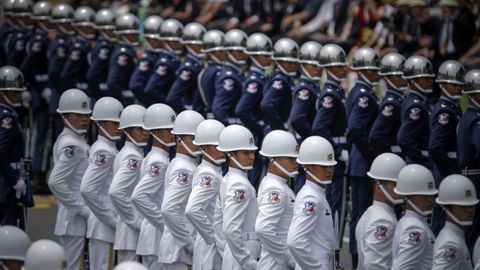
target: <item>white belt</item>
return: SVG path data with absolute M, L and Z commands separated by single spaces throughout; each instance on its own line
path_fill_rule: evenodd
M 243 240 L 246 241 L 254 240 L 258 240 L 257 234 L 254 232 L 246 232 L 248 233 L 243 233 Z
M 332 137 L 333 142 L 336 144 L 345 144 L 346 142 L 346 137 L 344 136 L 340 136 L 342 137 Z
M 11 168 L 15 170 L 19 170 L 21 169 L 21 165 L 20 162 L 13 162 L 15 163 L 10 163 Z
M 401 148 L 397 145 L 392 145 L 391 148 L 391 152 L 394 153 L 400 153 L 402 152 Z
M 465 169 L 461 171 L 462 175 L 467 176 L 480 175 L 480 169 Z
M 129 98 L 133 98 L 134 96 L 133 92 L 130 90 L 123 90 L 122 92 L 122 96 L 125 97 Z
M 108 86 L 107 83 L 100 83 L 99 85 L 99 89 L 103 91 L 107 91 L 108 90 Z
M 237 118 L 229 117 L 228 119 L 228 123 L 231 124 L 238 124 L 240 123 L 239 118 Z
M 88 88 L 88 84 L 86 83 L 76 83 L 76 87 L 79 89 L 83 90 L 87 90 Z
M 37 74 L 39 75 L 35 75 L 35 78 L 36 82 L 45 82 L 49 80 L 49 75 L 47 74 Z
M 426 150 L 421 150 L 421 154 L 426 157 L 430 156 L 429 155 L 428 151 Z
M 456 159 L 457 157 L 457 152 L 447 152 L 447 156 L 452 159 Z

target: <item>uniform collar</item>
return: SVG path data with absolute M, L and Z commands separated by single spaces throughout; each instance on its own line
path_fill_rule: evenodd
M 323 195 L 325 195 L 325 189 L 320 186 L 320 185 L 315 183 L 311 180 L 306 179 L 305 185 L 319 193 Z
M 400 92 L 396 90 L 390 89 L 388 89 L 387 92 L 387 94 L 391 94 L 396 96 L 400 98 L 404 98 L 403 93 Z
M 245 177 L 247 176 L 247 173 L 244 171 L 237 168 L 229 167 L 228 169 L 228 173 L 239 174 Z
M 205 56 L 201 57 L 202 56 L 197 56 L 190 53 L 188 53 L 186 57 L 188 58 L 192 58 L 191 59 L 200 63 L 204 61 L 205 60 Z
M 445 224 L 444 229 L 447 229 L 452 231 L 457 235 L 462 237 L 463 239 L 464 237 L 464 232 L 462 228 L 455 224 L 448 221 L 446 221 Z
M 221 166 L 218 166 L 208 161 L 209 160 L 202 159 L 200 166 L 201 165 L 206 166 L 211 168 L 218 172 L 222 171 L 221 170 Z
M 242 72 L 242 69 L 239 67 L 229 62 L 226 62 L 225 67 L 231 69 L 232 69 L 239 74 L 243 73 Z
M 250 71 L 253 72 L 259 73 L 263 75 L 265 74 L 265 73 L 264 69 L 252 65 L 250 68 Z
M 301 81 L 304 81 L 309 83 L 315 85 L 315 82 L 311 79 L 304 75 L 301 75 L 300 78 Z
M 195 162 L 195 159 L 185 154 L 179 153 L 177 152 L 175 157 L 178 158 L 180 158 L 186 160 L 190 162 Z
M 441 97 L 440 95 L 440 100 L 443 101 L 447 102 L 452 105 L 456 107 L 458 107 L 458 102 L 455 101 L 447 97 L 442 95 Z
M 410 89 L 409 95 L 412 95 L 418 97 L 424 101 L 428 101 L 427 100 L 426 96 L 418 91 Z
M 375 206 L 383 209 L 390 213 L 394 214 L 394 209 L 389 205 L 385 203 L 378 201 L 374 200 L 373 202 L 373 206 L 374 204 Z
M 175 53 L 165 49 L 164 49 L 160 52 L 163 54 L 169 57 L 176 58 L 177 58 L 180 56 L 176 54 Z
M 112 141 L 101 135 L 98 135 L 98 139 L 96 140 L 104 142 L 109 145 L 113 146 L 117 143 L 114 141 Z
M 0 101 L 0 106 L 6 107 L 7 109 L 11 110 L 11 111 L 16 113 L 15 109 L 11 106 L 5 103 L 1 102 Z
M 334 80 L 327 80 L 326 79 L 325 84 L 329 84 L 339 89 L 341 89 L 342 88 L 339 82 L 338 82 Z
M 356 83 L 357 84 L 359 84 L 365 87 L 369 90 L 370 90 L 372 89 L 372 85 L 366 82 L 361 80 L 357 80 Z
M 417 219 L 421 220 L 422 222 L 426 223 L 427 219 L 427 217 L 423 216 L 416 212 L 412 210 L 407 209 L 405 213 L 405 216 L 409 216 L 414 218 Z
M 73 136 L 77 138 L 82 139 L 84 138 L 84 135 L 80 135 L 74 132 L 74 131 L 67 127 L 64 127 L 63 132 L 69 135 Z
M 209 60 L 208 63 L 209 68 L 210 66 L 221 67 L 222 65 L 212 60 Z
M 266 177 L 273 179 L 276 181 L 281 182 L 279 183 L 285 184 L 287 183 L 287 179 L 284 178 L 269 172 L 267 172 Z
M 169 156 L 169 152 L 168 152 L 163 149 L 156 146 L 152 146 L 151 152 L 152 151 L 154 151 L 161 155 L 165 157 L 168 157 Z

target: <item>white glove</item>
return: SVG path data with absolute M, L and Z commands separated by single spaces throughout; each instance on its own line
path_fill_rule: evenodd
M 340 157 L 338 159 L 345 162 L 348 162 L 349 158 L 349 154 L 347 150 L 342 150 L 341 153 Z
M 21 196 L 26 194 L 26 185 L 24 180 L 23 179 L 19 179 L 13 187 L 14 190 L 15 188 L 16 194 L 15 193 L 16 197 L 18 200 Z
M 23 91 L 22 94 L 22 105 L 24 108 L 28 108 L 30 107 L 30 103 L 32 99 L 31 93 L 28 91 Z
M 47 87 L 48 88 L 44 88 L 41 94 L 41 95 L 45 100 L 48 104 L 49 103 L 51 94 L 52 94 L 52 90 L 51 89 Z

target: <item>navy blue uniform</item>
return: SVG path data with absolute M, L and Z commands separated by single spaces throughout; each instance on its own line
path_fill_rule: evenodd
M 27 29 L 23 29 L 17 28 L 12 31 L 10 35 L 8 35 L 6 54 L 6 65 L 10 65 L 16 67 L 20 67 L 26 55 L 26 48 L 29 38 L 29 32 Z
M 13 28 L 8 24 L 4 23 L 0 29 L 0 66 L 2 66 L 6 65 L 6 60 L 8 51 L 7 50 L 7 45 L 10 38 L 10 36 L 13 32 Z
M 155 103 L 166 103 L 166 98 L 172 85 L 176 78 L 176 71 L 180 64 L 179 56 L 171 51 L 163 50 L 160 55 L 159 58 L 155 64 L 155 69 L 148 81 L 145 90 L 146 97 L 150 99 Z
M 348 173 L 350 177 L 352 194 L 351 198 L 352 202 L 352 220 L 350 228 L 351 241 L 350 242 L 350 254 L 357 254 L 355 235 L 355 229 L 358 221 L 365 211 L 371 204 L 373 199 L 372 182 L 365 174 L 374 158 L 373 150 L 370 146 L 368 139 L 369 133 L 374 122 L 378 114 L 379 107 L 377 98 L 372 88 L 372 86 L 362 81 L 357 82 L 347 97 L 348 123 L 347 144 L 351 146 L 349 157 L 348 169 Z
M 134 96 L 132 92 L 129 88 L 129 83 L 130 79 L 135 67 L 136 55 L 135 49 L 132 45 L 121 42 L 117 45 L 112 54 L 110 60 L 109 67 L 109 71 L 107 79 L 107 84 L 109 91 L 113 97 L 121 101 L 124 106 L 128 106 L 134 102 Z
M 215 95 L 212 106 L 212 111 L 215 118 L 226 126 L 237 122 L 235 117 L 235 106 L 238 102 L 241 96 L 242 92 L 243 83 L 245 79 L 242 72 L 241 68 L 230 63 L 226 63 L 217 78 L 215 86 Z
M 92 96 L 97 100 L 102 97 L 106 96 L 110 96 L 112 94 L 108 91 L 108 87 L 106 82 L 108 77 L 109 65 L 110 57 L 114 47 L 114 43 L 104 38 L 99 38 L 97 41 L 95 46 L 92 50 L 90 56 L 91 62 L 85 78 L 89 89 Z
M 286 123 L 289 117 L 292 104 L 292 93 L 294 85 L 292 79 L 287 75 L 278 70 L 275 70 L 265 88 L 264 95 L 261 104 L 261 109 L 265 123 L 273 130 L 279 129 L 284 130 L 286 129 Z
M 294 130 L 299 134 L 302 140 L 312 135 L 312 126 L 316 113 L 317 99 L 320 93 L 320 89 L 317 82 L 312 81 L 312 80 L 305 76 L 301 76 L 298 83 L 295 85 L 293 97 L 292 102 L 292 106 L 290 114 L 290 120 Z
M 61 78 L 61 74 L 63 70 L 65 64 L 67 60 L 67 56 L 71 45 L 69 37 L 61 34 L 57 34 L 57 35 L 49 47 L 48 52 L 49 57 L 48 70 L 50 85 L 57 91 L 56 96 L 60 96 L 65 89 L 63 80 Z M 58 99 L 56 102 L 58 106 Z
M 130 79 L 129 88 L 133 93 L 137 100 L 139 100 L 143 104 L 148 107 L 154 103 L 152 99 L 148 97 L 145 93 L 145 88 L 147 83 L 154 70 L 154 66 L 158 59 L 160 53 L 150 50 L 146 50 L 142 56 L 139 60 L 135 69 Z
M 325 138 L 331 143 L 334 149 L 335 156 L 337 159 L 337 163 L 334 167 L 334 175 L 331 185 L 327 186 L 326 197 L 330 205 L 333 212 L 339 211 L 341 208 L 343 189 L 343 179 L 345 176 L 346 163 L 338 159 L 341 155 L 342 151 L 347 150 L 346 145 L 346 140 L 347 120 L 345 104 L 346 100 L 344 91 L 340 84 L 335 81 L 329 80 L 325 82 L 324 87 L 320 93 L 318 100 L 318 108 L 313 122 L 312 131 L 313 135 L 317 135 Z
M 380 111 L 370 131 L 369 136 L 370 145 L 374 145 L 373 149 L 375 157 L 386 152 L 391 152 L 401 156 L 401 150 L 397 143 L 397 133 L 400 127 L 401 121 L 401 108 L 405 98 L 401 92 L 394 90 L 387 90 L 386 94 L 381 103 L 380 107 Z
M 178 69 L 176 73 L 176 78 L 169 91 L 166 100 L 167 104 L 169 105 L 178 113 L 186 109 L 192 109 L 193 96 L 198 86 L 198 75 L 203 67 L 203 63 L 204 59 L 202 59 L 188 53 L 183 62 Z
M 61 75 L 61 79 L 66 82 L 67 89 L 74 88 L 80 89 L 90 96 L 91 94 L 88 88 L 88 84 L 86 80 L 86 75 L 89 68 L 90 62 L 90 56 L 91 46 L 88 40 L 82 37 L 78 37 L 71 47 L 68 53 L 68 58 L 63 68 Z
M 411 90 L 409 95 L 402 106 L 401 115 L 401 125 L 397 135 L 397 141 L 406 157 L 407 164 L 415 163 L 430 168 L 430 163 L 428 157 L 428 144 L 430 132 L 429 127 L 429 122 L 430 108 L 426 97 L 422 94 L 416 91 Z
M 458 162 L 461 173 L 469 178 L 474 184 L 477 194 L 480 194 L 480 107 L 470 105 L 459 122 L 458 129 L 457 145 L 458 157 Z M 466 233 L 466 239 L 469 249 L 472 250 L 476 240 L 480 235 L 480 230 L 478 229 L 480 226 L 480 205 L 476 204 L 474 221 L 473 225 L 469 227 Z
M 17 226 L 17 219 L 22 217 L 16 209 L 18 200 L 15 195 L 15 191 L 13 187 L 19 179 L 20 173 L 20 162 L 24 152 L 24 143 L 19 121 L 18 116 L 14 109 L 6 104 L 0 103 L 0 225 L 10 225 Z
M 235 109 L 235 114 L 252 133 L 257 144 L 257 145 L 261 145 L 265 134 L 265 125 L 260 110 L 260 103 L 262 99 L 265 84 L 267 81 L 267 77 L 264 70 L 255 66 L 251 66 L 248 74 L 243 84 L 241 97 Z M 254 169 L 248 172 L 248 176 L 254 187 L 258 187 L 260 179 L 268 161 L 257 152 L 255 154 Z
M 208 66 L 201 70 L 198 76 L 198 80 L 197 91 L 194 93 L 192 106 L 194 110 L 200 113 L 205 117 L 209 118 L 213 118 L 212 108 L 213 100 L 215 96 L 215 83 L 220 72 L 222 67 L 221 65 L 213 61 L 209 61 Z

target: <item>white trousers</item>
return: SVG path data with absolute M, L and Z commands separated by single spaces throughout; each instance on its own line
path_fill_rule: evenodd
M 110 244 L 113 247 L 113 244 L 100 240 L 96 239 L 89 239 L 89 253 L 90 265 L 90 269 L 107 270 L 109 262 L 109 258 L 113 261 L 113 256 L 114 254 L 109 254 Z M 114 252 L 112 248 L 112 253 Z
M 142 256 L 142 263 L 150 270 L 164 270 L 163 264 L 159 262 L 158 261 L 158 256 L 152 255 L 145 255 L 147 256 Z
M 136 252 L 135 250 L 117 250 L 117 262 L 120 263 L 126 261 L 137 261 L 137 257 Z
M 182 262 L 175 262 L 171 264 L 163 264 L 164 270 L 187 270 L 192 268 L 190 267 L 189 269 L 188 265 Z
M 64 250 L 66 255 L 67 263 L 67 270 L 76 270 L 80 269 L 80 259 L 83 255 L 85 238 L 82 236 L 71 236 L 65 235 L 59 237 L 60 243 Z

